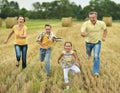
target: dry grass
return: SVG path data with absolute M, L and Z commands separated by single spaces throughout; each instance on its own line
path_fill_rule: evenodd
M 33 31 L 29 29 L 28 34 L 28 42 L 29 46 L 27 60 L 27 68 L 24 70 L 21 69 L 21 67 L 17 68 L 15 66 L 16 61 L 15 60 L 15 55 L 13 45 L 13 38 L 10 39 L 7 45 L 4 45 L 3 42 L 6 36 L 7 36 L 9 32 L 6 28 L 6 31 L 0 31 L 1 32 L 0 47 L 0 93 L 119 93 L 120 91 L 120 67 L 119 63 L 120 57 L 120 43 L 119 39 L 120 35 L 120 24 L 118 23 L 113 23 L 112 27 L 108 27 L 108 35 L 105 42 L 102 43 L 101 56 L 100 54 L 101 62 L 101 70 L 100 75 L 99 77 L 95 77 L 91 72 L 93 61 L 92 63 L 93 57 L 92 58 L 88 60 L 85 55 L 85 44 L 84 40 L 80 35 L 80 31 L 81 23 L 73 23 L 75 24 L 71 27 L 64 27 L 64 28 L 57 26 L 54 23 L 53 31 L 57 34 L 55 35 L 63 37 L 63 42 L 57 43 L 55 43 L 53 49 L 51 57 L 51 77 L 48 78 L 45 73 L 44 68 L 44 63 L 39 62 L 39 47 L 37 43 L 35 42 L 39 32 L 44 29 L 42 29 Z M 63 74 L 62 68 L 57 64 L 57 59 L 60 53 L 63 49 L 63 45 L 65 41 L 71 41 L 73 44 L 73 49 L 77 49 L 78 56 L 80 59 L 80 66 L 81 71 L 80 75 L 76 76 L 69 74 L 70 86 L 70 90 L 66 91 L 63 90 L 64 87 Z

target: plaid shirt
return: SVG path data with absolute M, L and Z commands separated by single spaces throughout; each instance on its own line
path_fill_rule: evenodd
M 40 33 L 36 41 L 37 42 L 41 42 L 43 38 L 43 36 L 47 33 L 44 31 Z M 54 32 L 50 32 L 50 33 L 48 38 L 57 37 L 52 33 Z

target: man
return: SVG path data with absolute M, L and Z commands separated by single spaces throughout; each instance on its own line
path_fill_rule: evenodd
M 84 37 L 85 37 L 86 45 L 86 51 L 87 57 L 90 57 L 91 56 L 92 48 L 94 51 L 94 59 L 93 70 L 92 70 L 95 75 L 99 75 L 100 69 L 100 60 L 99 56 L 101 47 L 101 41 L 105 41 L 106 35 L 107 35 L 107 31 L 106 24 L 102 21 L 97 20 L 97 12 L 92 11 L 92 12 L 89 13 L 89 20 L 84 23 L 83 24 L 81 28 L 81 36 Z M 104 31 L 102 37 L 101 35 L 101 31 Z
M 51 25 L 47 24 L 45 26 L 45 31 L 40 33 L 39 38 L 38 36 L 37 41 L 40 46 L 40 61 L 43 62 L 46 57 L 46 65 L 45 66 L 47 75 L 51 74 L 50 73 L 50 61 L 51 49 L 53 42 L 54 37 L 55 37 L 53 33 L 52 31 L 51 33 Z

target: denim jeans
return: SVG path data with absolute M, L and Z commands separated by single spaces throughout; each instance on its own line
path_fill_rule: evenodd
M 94 49 L 94 58 L 93 71 L 92 69 L 93 73 L 99 73 L 100 69 L 100 60 L 99 56 L 101 47 L 101 41 L 97 41 L 99 42 L 97 43 L 93 44 L 95 43 L 90 43 L 86 42 L 86 52 L 87 56 L 91 56 L 92 49 Z
M 45 49 L 40 48 L 40 61 L 43 62 L 45 58 L 46 63 L 45 64 L 45 68 L 48 75 L 50 72 L 50 58 L 51 52 L 51 48 Z
M 22 52 L 22 68 L 24 69 L 26 66 L 26 61 L 27 51 L 28 45 L 18 45 L 16 44 L 14 45 L 16 56 L 17 61 L 20 61 L 21 55 Z

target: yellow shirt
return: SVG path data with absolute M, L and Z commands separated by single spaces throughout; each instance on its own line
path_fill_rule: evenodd
M 48 46 L 46 47 L 51 47 L 53 43 L 54 42 L 49 40 L 49 35 L 47 34 L 45 34 L 42 39 L 42 45 L 44 46 L 41 46 L 41 48 L 44 47 Z
M 106 24 L 102 21 L 97 20 L 96 24 L 95 25 L 91 23 L 90 19 L 89 21 L 87 21 L 83 24 L 81 28 L 81 32 L 85 32 L 89 33 L 88 37 L 85 37 L 85 41 L 89 43 L 96 43 L 100 40 L 101 42 L 101 37 L 102 39 L 101 35 L 102 37 L 101 33 L 102 34 L 101 32 L 106 29 Z
M 27 44 L 26 38 L 20 38 L 16 36 L 18 35 L 23 35 L 25 29 L 26 29 L 28 28 L 24 25 L 22 29 L 20 30 L 17 29 L 17 25 L 13 26 L 12 30 L 14 31 L 15 35 L 15 37 L 14 44 L 23 45 Z

